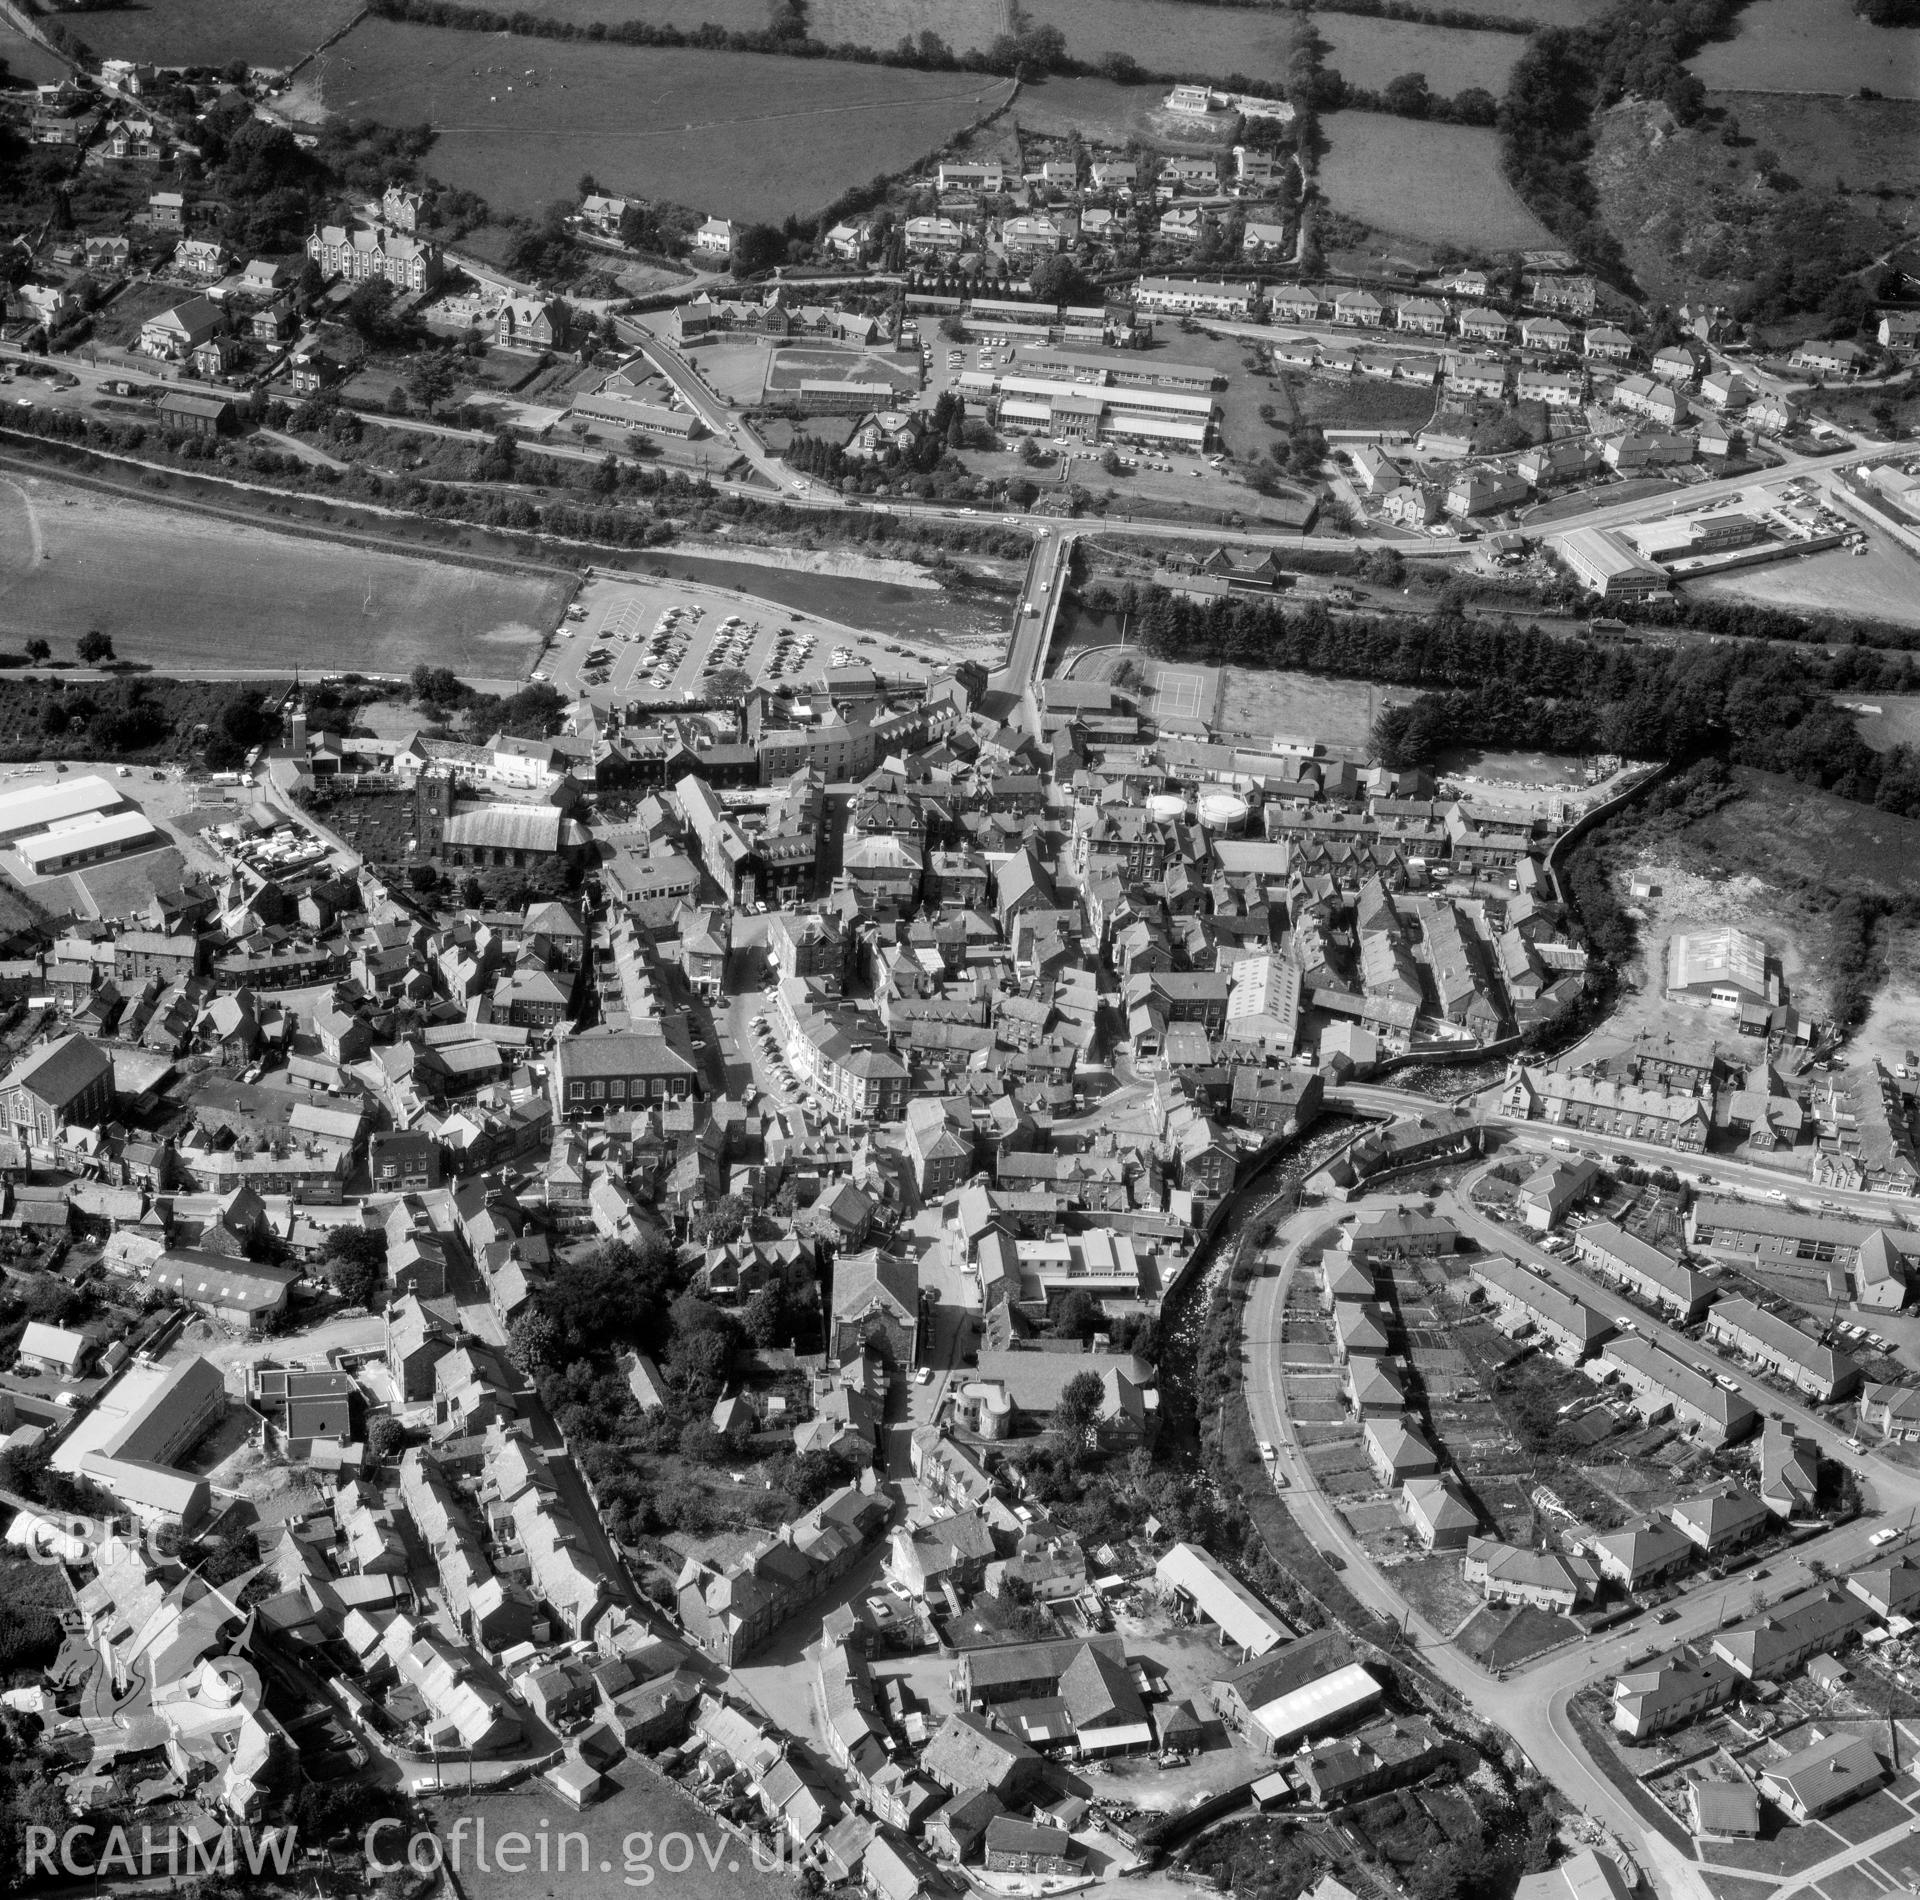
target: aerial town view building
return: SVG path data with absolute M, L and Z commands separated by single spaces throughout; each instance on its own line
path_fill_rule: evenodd
M 0 1650 L 10 1891 L 597 1899 L 684 1879 L 703 1900 L 1246 1896 L 1261 1900 L 1872 1900 L 1920 1888 L 1920 882 L 1920 11 L 1908 0 L 1488 0 L 1484 6 L 662 3 L 124 8 L 23 0 L 0 23 L 0 1141 Z

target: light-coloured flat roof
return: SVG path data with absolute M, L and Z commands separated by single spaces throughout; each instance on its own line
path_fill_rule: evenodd
M 11 838 L 46 829 L 57 822 L 124 808 L 128 802 L 122 793 L 107 781 L 95 774 L 44 785 L 37 785 L 0 794 L 0 838 Z
M 1362 1664 L 1352 1663 L 1254 1709 L 1254 1721 L 1277 1744 L 1335 1721 L 1382 1695 L 1381 1686 Z
M 162 835 L 145 815 L 135 809 L 96 816 L 62 821 L 57 828 L 19 839 L 14 847 L 31 867 L 63 862 L 74 855 L 152 839 L 158 841 Z

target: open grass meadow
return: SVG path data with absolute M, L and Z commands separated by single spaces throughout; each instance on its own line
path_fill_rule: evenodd
M 257 66 L 280 68 L 292 66 L 353 19 L 360 10 L 359 0 L 306 0 L 297 6 L 288 0 L 139 0 L 134 4 L 94 12 L 69 20 L 70 29 L 98 55 L 173 65 L 223 65 L 237 57 Z
M 478 192 L 498 211 L 531 213 L 574 193 L 581 173 L 592 171 L 606 189 L 684 202 L 735 218 L 773 220 L 814 211 L 879 172 L 903 168 L 1007 100 L 1012 82 L 990 78 L 696 49 L 650 49 L 505 38 L 366 19 L 328 54 L 320 87 L 325 108 L 398 125 L 428 118 L 439 135 L 429 163 L 437 179 Z
M 1045 136 L 1065 137 L 1077 131 L 1091 145 L 1122 145 L 1137 137 L 1162 149 L 1224 150 L 1225 133 L 1208 131 L 1200 122 L 1161 110 L 1165 93 L 1155 86 L 1123 86 L 1106 79 L 1088 77 L 1054 78 L 1023 87 L 1013 115 L 1023 130 Z
M 11 24 L 0 25 L 0 60 L 14 81 L 34 85 L 56 83 L 65 76 L 67 68 L 58 58 L 44 49 Z
M 1345 111 L 1328 114 L 1322 123 L 1330 146 L 1320 170 L 1320 182 L 1333 208 L 1384 233 L 1434 243 L 1447 242 L 1494 251 L 1552 245 L 1552 235 L 1523 203 L 1500 172 L 1497 133 L 1492 129 L 1439 124 L 1368 112 Z
M 1854 94 L 1863 85 L 1892 98 L 1920 99 L 1920 29 L 1875 27 L 1856 15 L 1849 0 L 1752 0 L 1738 15 L 1732 37 L 1707 47 L 1691 62 L 1691 68 L 1710 90 Z
M 259 529 L 28 476 L 0 476 L 0 640 L 44 634 L 59 652 L 92 627 L 112 635 L 119 656 L 160 670 L 225 668 L 248 675 L 308 667 L 402 674 L 425 661 L 488 678 L 523 676 L 559 612 L 559 582 L 534 574 L 514 575 Z
M 1284 74 L 1297 16 L 1274 8 L 1210 5 L 1191 0 L 1029 0 L 1023 10 L 1035 23 L 1059 27 L 1075 57 L 1094 60 L 1111 51 L 1127 51 L 1149 70 L 1276 80 Z M 1319 13 L 1314 26 L 1331 49 L 1326 61 L 1353 84 L 1376 89 L 1405 71 L 1424 70 L 1434 91 L 1449 94 L 1476 83 L 1498 93 L 1525 40 L 1513 34 L 1456 30 L 1355 15 Z M 863 12 L 894 12 L 899 0 L 825 0 L 826 11 L 858 5 Z M 832 37 L 821 30 L 822 4 L 808 8 L 819 37 Z

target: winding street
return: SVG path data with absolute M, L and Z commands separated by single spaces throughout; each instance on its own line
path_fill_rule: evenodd
M 1818 1444 L 1823 1456 L 1859 1473 L 1867 1515 L 1767 1560 L 1765 1587 L 1736 1575 L 1717 1581 L 1703 1575 L 1672 1605 L 1679 1615 L 1656 1631 L 1638 1618 L 1616 1633 L 1567 1645 L 1522 1668 L 1496 1673 L 1480 1666 L 1410 1608 L 1319 1488 L 1287 1415 L 1281 1333 L 1287 1298 L 1305 1243 L 1339 1219 L 1339 1210 L 1325 1206 L 1300 1211 L 1280 1224 L 1272 1244 L 1282 1249 L 1279 1270 L 1256 1281 L 1246 1312 L 1243 1346 L 1246 1391 L 1257 1436 L 1272 1445 L 1291 1511 L 1315 1544 L 1343 1560 L 1342 1579 L 1366 1607 L 1401 1624 L 1422 1662 L 1488 1723 L 1514 1738 L 1539 1773 L 1623 1845 L 1668 1900 L 1711 1900 L 1699 1870 L 1637 1813 L 1588 1753 L 1568 1709 L 1579 1690 L 1808 1587 L 1824 1571 L 1839 1575 L 1911 1548 L 1920 1529 L 1920 1473 L 1848 1448 L 1848 1431 L 1729 1362 L 1722 1369 L 1761 1412 L 1785 1419 Z M 1638 1331 L 1690 1363 L 1710 1353 L 1507 1227 L 1478 1214 L 1469 1200 L 1476 1169 L 1438 1203 L 1463 1236 L 1487 1251 L 1505 1254 L 1616 1319 L 1630 1314 Z M 1341 1105 L 1416 1114 L 1426 1103 L 1393 1090 L 1341 1090 Z M 1869 1539 L 1889 1526 L 1899 1535 L 1877 1550 Z M 1885 1217 L 1887 1208 L 1871 1196 L 1851 1198 Z M 1715 1159 L 1719 1179 L 1749 1172 L 1732 1169 Z

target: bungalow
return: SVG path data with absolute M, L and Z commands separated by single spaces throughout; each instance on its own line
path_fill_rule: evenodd
M 1844 1731 L 1817 1740 L 1760 1772 L 1760 1787 L 1795 1823 L 1803 1824 L 1834 1812 L 1880 1787 L 1889 1778 L 1886 1765 L 1865 1737 Z

